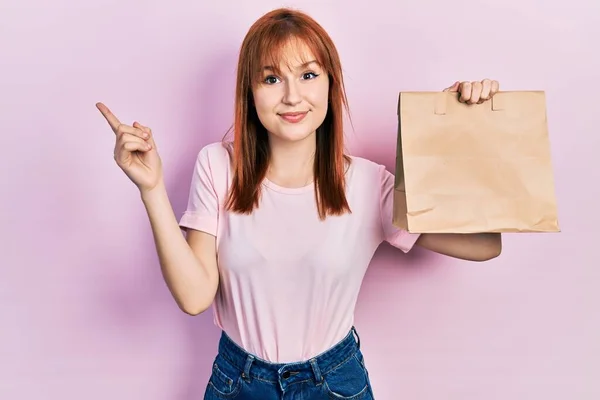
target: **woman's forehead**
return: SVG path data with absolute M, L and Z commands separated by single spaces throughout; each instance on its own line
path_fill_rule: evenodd
M 302 40 L 293 38 L 288 40 L 278 48 L 268 51 L 262 61 L 262 68 L 267 69 L 279 70 L 286 69 L 295 70 L 299 68 L 305 68 L 312 63 L 320 64 L 317 57 L 308 45 Z

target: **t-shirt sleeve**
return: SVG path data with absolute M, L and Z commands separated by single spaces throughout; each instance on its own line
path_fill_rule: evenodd
M 406 253 L 411 250 L 420 235 L 408 232 L 392 224 L 393 216 L 394 189 L 395 177 L 382 165 L 380 169 L 381 190 L 380 207 L 383 232 L 385 241 Z
M 219 208 L 219 202 L 216 187 L 215 189 L 213 168 L 218 166 L 220 160 L 214 160 L 214 152 L 210 151 L 212 146 L 208 145 L 200 151 L 196 160 L 193 172 L 187 207 L 179 222 L 179 226 L 183 229 L 189 228 L 205 232 L 214 236 L 217 234 L 217 227 Z

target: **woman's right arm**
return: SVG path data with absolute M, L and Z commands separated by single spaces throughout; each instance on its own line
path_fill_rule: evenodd
M 209 308 L 215 297 L 219 281 L 216 257 L 216 238 L 212 235 L 195 230 L 189 230 L 186 240 L 174 215 L 162 177 L 162 165 L 156 146 L 151 129 L 136 122 L 131 126 L 124 124 L 101 102 L 95 105 L 105 118 L 115 135 L 114 159 L 119 166 L 139 189 L 148 214 L 163 276 L 168 287 L 180 309 L 191 315 L 197 315 Z
M 181 310 L 190 315 L 198 315 L 210 307 L 215 297 L 219 281 L 219 277 L 216 258 L 216 240 L 214 236 L 207 233 L 191 229 L 187 231 L 187 241 L 184 236 L 173 212 L 164 183 L 161 183 L 151 190 L 141 192 L 141 196 L 149 218 L 163 277 L 173 297 Z

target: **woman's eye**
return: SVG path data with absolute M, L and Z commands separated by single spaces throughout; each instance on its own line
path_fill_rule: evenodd
M 318 75 L 312 72 L 308 72 L 308 73 L 303 74 L 303 79 L 308 80 L 316 78 Z
M 264 78 L 263 82 L 269 85 L 272 85 L 277 83 L 281 81 L 275 76 L 271 75 Z M 314 79 L 319 75 L 317 74 L 312 72 L 309 72 L 302 74 L 302 80 L 310 80 Z
M 265 84 L 266 83 L 269 84 L 273 84 L 277 83 L 278 79 L 274 76 L 269 76 L 264 79 Z

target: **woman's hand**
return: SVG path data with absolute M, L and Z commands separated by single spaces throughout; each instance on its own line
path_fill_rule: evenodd
M 105 118 L 116 136 L 114 151 L 114 158 L 117 164 L 137 187 L 142 192 L 148 192 L 155 188 L 162 180 L 162 165 L 152 135 L 151 129 L 136 122 L 131 126 L 122 124 L 112 112 L 103 103 L 97 103 L 96 106 Z
M 458 81 L 448 88 L 444 89 L 444 91 L 457 92 L 460 94 L 458 101 L 469 104 L 480 104 L 492 98 L 499 90 L 499 84 L 497 80 L 483 79 L 485 80 L 472 82 L 466 81 L 462 82 Z

